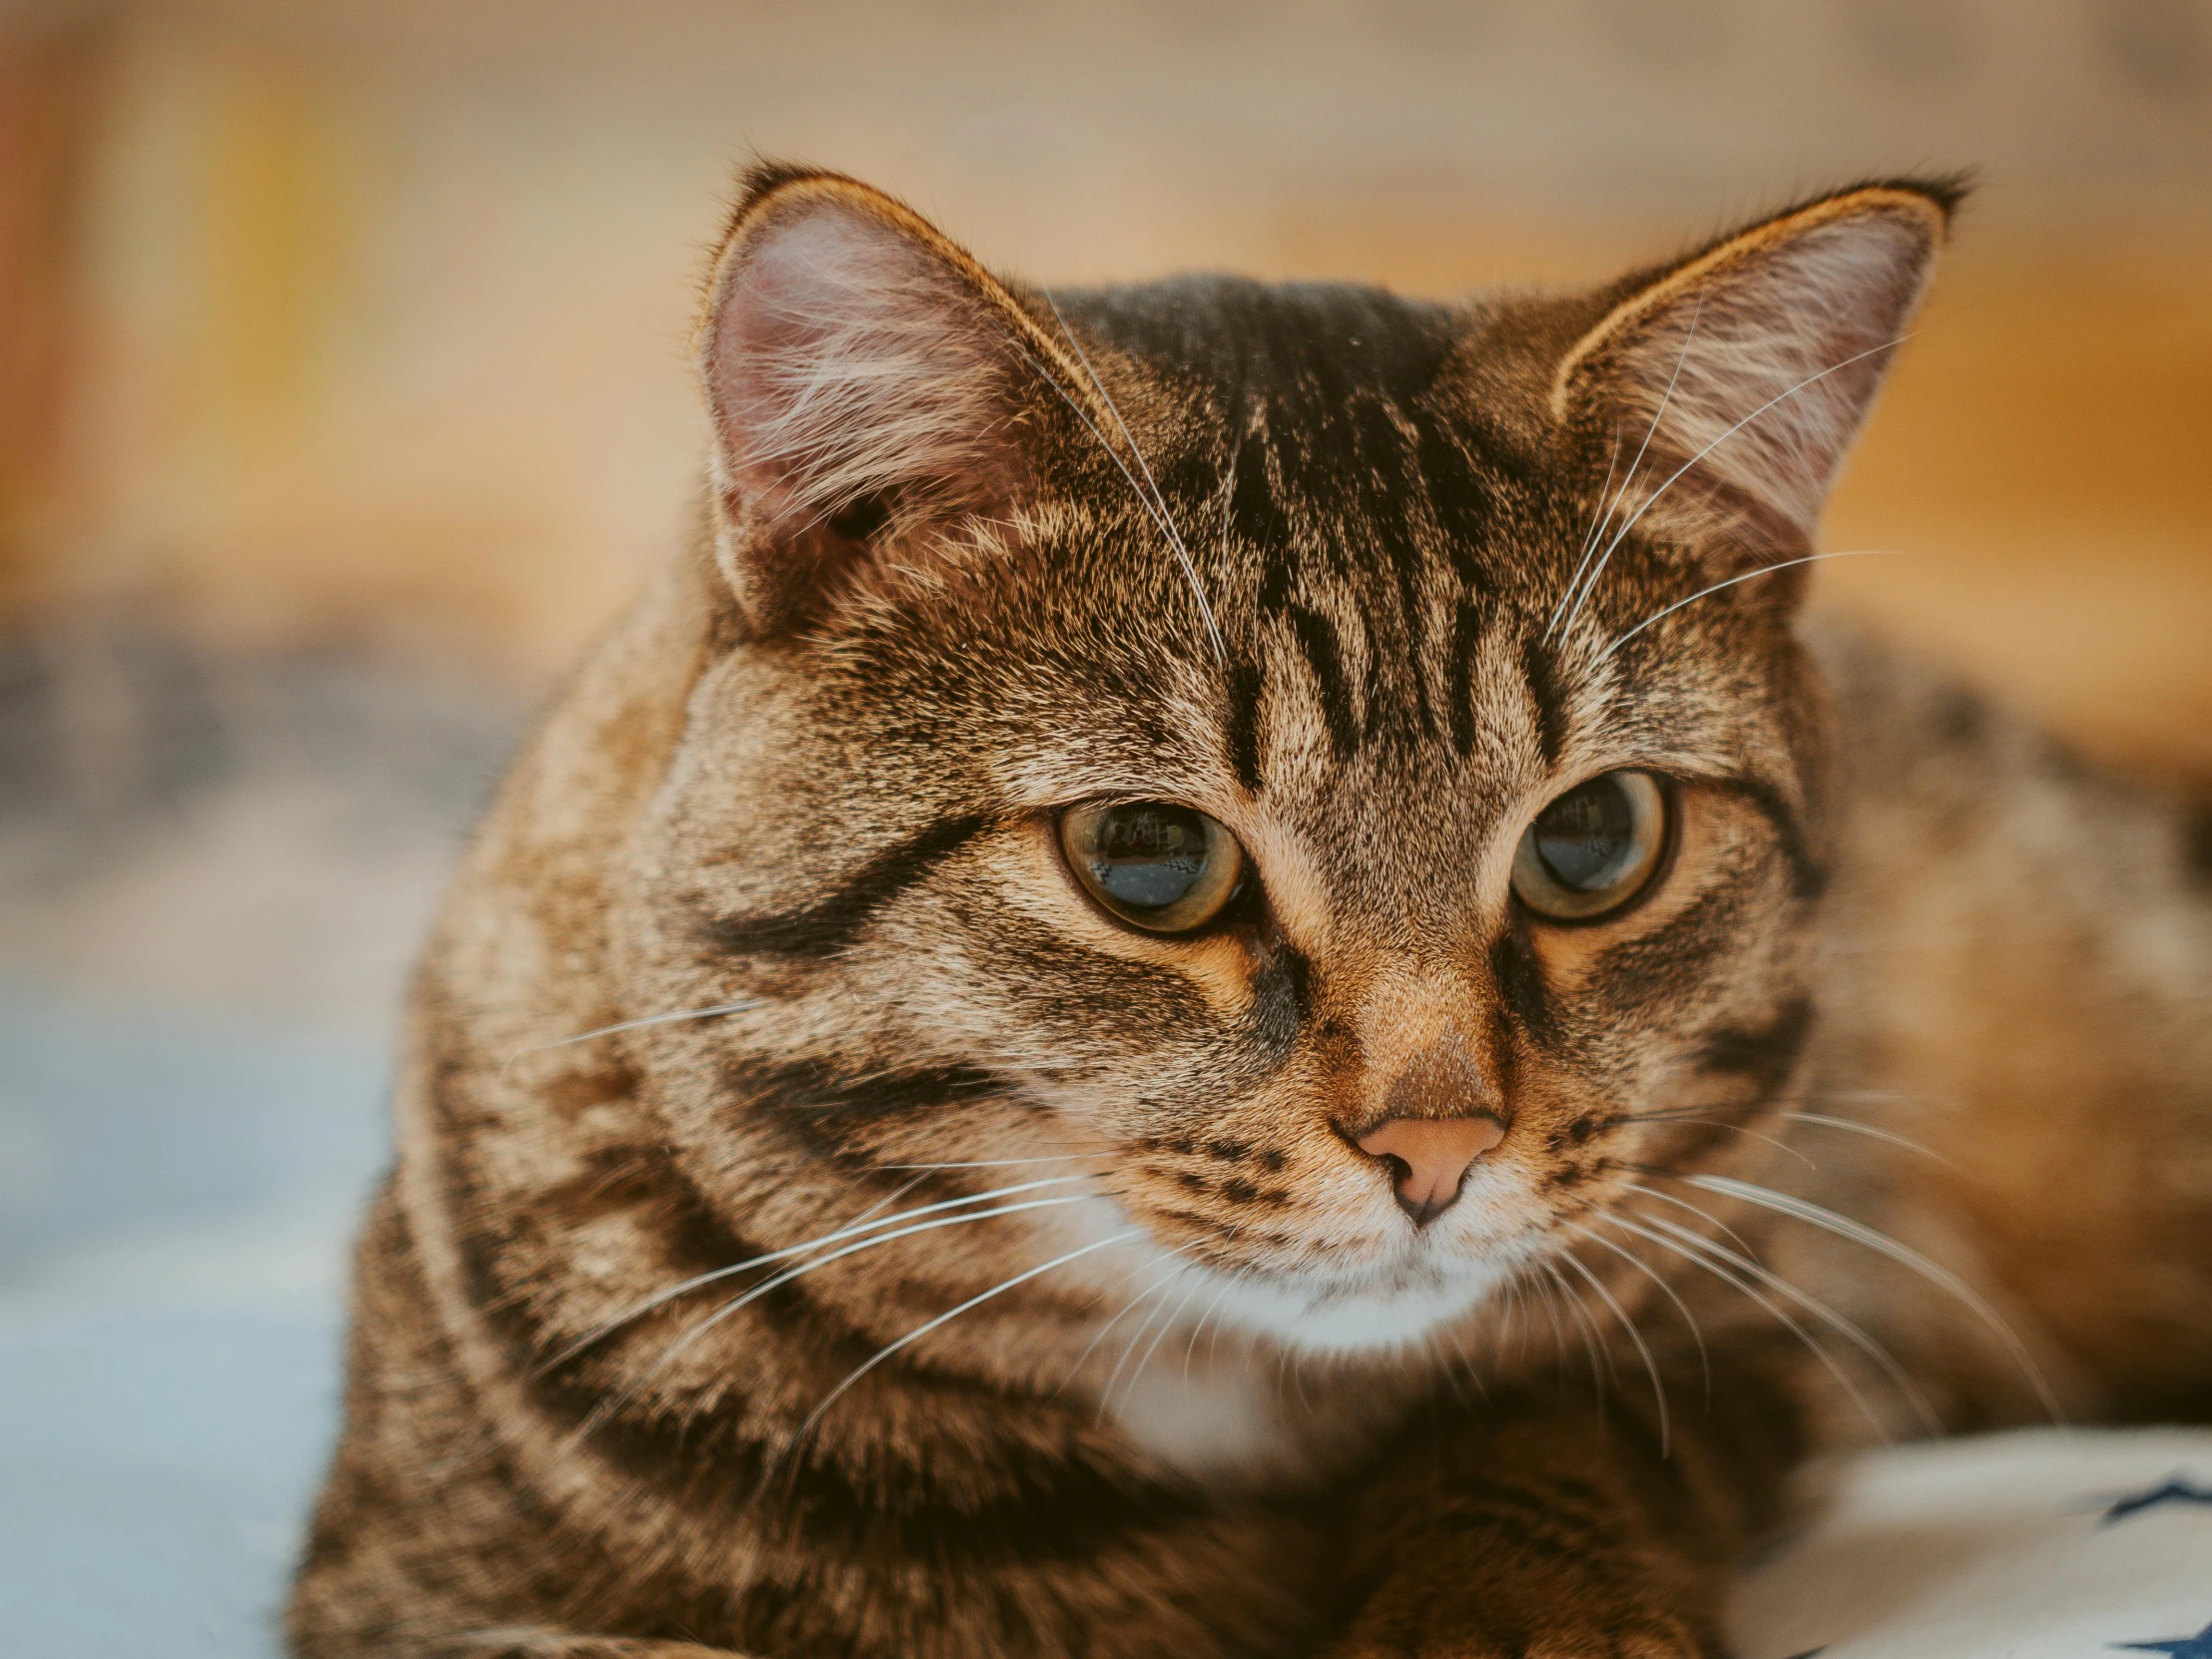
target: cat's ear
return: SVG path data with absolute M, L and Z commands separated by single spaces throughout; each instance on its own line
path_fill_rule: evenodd
M 1022 430 L 1037 383 L 1027 364 L 1052 352 L 1012 295 L 963 252 L 904 206 L 841 175 L 764 168 L 752 175 L 713 268 L 698 351 L 713 428 L 718 557 L 753 628 L 772 635 L 802 625 L 867 562 L 971 520 L 1002 515 L 1023 489 L 1029 475 Z
M 1768 546 L 1809 543 L 1821 507 L 1916 308 L 1962 187 L 1950 182 L 1900 182 L 1856 188 L 1804 205 L 1722 240 L 1668 268 L 1634 276 L 1613 290 L 1611 308 L 1563 356 L 1552 386 L 1552 415 L 1626 470 L 1641 451 L 1632 504 L 1680 471 L 1656 512 L 1693 513 Z

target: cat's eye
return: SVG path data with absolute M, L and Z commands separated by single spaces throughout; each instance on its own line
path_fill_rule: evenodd
M 1667 795 L 1660 783 L 1649 773 L 1624 769 L 1594 778 L 1550 802 L 1524 832 L 1513 861 L 1512 886 L 1518 899 L 1537 914 L 1557 920 L 1591 920 L 1625 904 L 1645 887 L 1659 864 L 1667 838 Z
M 1072 806 L 1060 816 L 1059 832 L 1065 860 L 1087 892 L 1112 914 L 1150 932 L 1179 933 L 1192 932 L 1218 917 L 1238 892 L 1246 863 L 1243 850 L 1233 834 L 1219 822 L 1191 808 L 1166 802 Z

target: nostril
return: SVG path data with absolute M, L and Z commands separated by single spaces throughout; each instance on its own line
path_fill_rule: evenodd
M 1468 1168 L 1504 1138 L 1504 1125 L 1485 1115 L 1438 1119 L 1401 1117 L 1386 1120 L 1358 1137 L 1354 1144 L 1388 1169 L 1397 1202 L 1419 1226 L 1455 1203 Z

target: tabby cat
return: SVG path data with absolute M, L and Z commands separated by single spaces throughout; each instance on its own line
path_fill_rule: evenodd
M 289 1613 L 300 1655 L 828 1657 L 1719 1656 L 1730 1566 L 1783 1516 L 1792 1468 L 1820 1449 L 1986 1424 L 2187 1416 L 2212 1402 L 2212 833 L 2179 803 L 2091 774 L 2047 741 L 1933 675 L 1797 622 L 1820 506 L 1922 292 L 1958 193 L 1945 181 L 1883 181 L 1830 194 L 1590 292 L 1431 304 L 1364 287 L 1191 278 L 1064 296 L 999 279 L 906 208 L 846 177 L 779 167 L 752 174 L 714 266 L 698 351 L 715 439 L 705 529 L 569 686 L 479 834 L 418 976 L 398 1104 L 399 1158 L 360 1244 L 345 1424 Z

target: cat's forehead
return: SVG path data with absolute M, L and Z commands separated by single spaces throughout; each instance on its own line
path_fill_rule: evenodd
M 1494 353 L 1480 312 L 1347 284 L 1266 284 L 1229 277 L 1188 277 L 1067 297 L 1060 316 L 1122 355 L 1143 404 L 1120 437 L 1142 452 L 1139 480 L 1119 479 L 1139 495 L 1148 487 L 1204 525 L 1185 540 L 1204 540 L 1229 584 L 1254 571 L 1271 599 L 1301 583 L 1332 582 L 1350 604 L 1371 604 L 1413 579 L 1422 557 L 1445 560 L 1461 585 L 1513 586 L 1526 569 L 1528 549 L 1507 550 L 1500 541 L 1542 496 L 1542 467 L 1521 435 L 1531 389 L 1509 372 L 1481 382 L 1468 369 Z M 1364 593 L 1380 577 L 1383 591 Z
M 1040 797 L 1072 799 L 1094 793 L 1265 801 L 1270 812 L 1335 819 L 1349 792 L 1391 801 L 1400 819 L 1425 800 L 1461 829 L 1574 771 L 1670 755 L 1718 768 L 1761 715 L 1755 664 L 1733 679 L 1705 652 L 1640 664 L 1633 686 L 1593 665 L 1587 638 L 1551 628 L 1559 591 L 1536 575 L 1558 561 L 1563 531 L 1525 503 L 1485 518 L 1481 539 L 1414 513 L 1383 521 L 1341 512 L 1306 518 L 1259 542 L 1236 530 L 1202 547 L 1190 538 L 1191 566 L 1143 512 L 1069 510 L 1033 520 L 1029 545 L 973 559 L 957 582 L 906 589 L 838 652 L 829 726 L 926 761 L 931 770 L 1024 777 Z M 1621 557 L 1622 586 L 1650 587 L 1645 549 Z M 1224 474 L 1217 497 L 1243 487 Z
M 1119 394 L 1108 429 L 1084 437 L 1126 459 L 1021 515 L 1012 533 L 873 606 L 844 640 L 839 709 L 894 748 L 1013 769 L 1047 794 L 1238 795 L 1280 813 L 1334 823 L 1347 790 L 1384 792 L 1406 819 L 1426 800 L 1440 830 L 1463 831 L 1575 768 L 1662 752 L 1723 754 L 1757 701 L 1733 695 L 1699 653 L 1639 666 L 1638 696 L 1622 699 L 1620 670 L 1594 675 L 1586 632 L 1560 626 L 1569 581 L 1590 540 L 1591 495 L 1548 454 L 1514 348 L 1545 315 L 1448 306 L 1344 284 L 1271 286 L 1233 278 L 1184 278 L 1140 287 L 1052 297 L 1046 309 Z M 1631 533 L 1612 549 L 1586 612 L 1608 624 L 1688 588 L 1648 539 Z
M 1425 730 L 1443 716 L 1433 689 L 1405 678 L 1405 666 L 1456 649 L 1463 659 L 1477 630 L 1495 635 L 1547 610 L 1565 588 L 1589 519 L 1588 489 L 1544 404 L 1556 339 L 1580 321 L 1576 302 L 1499 299 L 1450 305 L 1351 284 L 1273 284 L 1208 276 L 1062 298 L 1056 318 L 1115 355 L 1137 402 L 1122 436 L 1142 441 L 1147 472 L 1094 471 L 1085 505 L 1107 517 L 1148 516 L 1139 498 L 1153 487 L 1188 555 L 1180 574 L 1225 620 L 1265 633 L 1286 625 L 1313 640 L 1318 680 L 1356 656 L 1370 688 Z M 1142 529 L 1094 550 L 1128 588 L 1149 590 L 1163 548 Z M 1633 540 L 1615 551 L 1616 581 L 1631 580 L 1644 551 Z
M 1400 398 L 1416 393 L 1433 379 L 1459 337 L 1464 317 L 1459 307 L 1397 296 L 1380 288 L 1345 283 L 1267 283 L 1231 276 L 1182 276 L 1154 282 L 1067 293 L 1048 300 L 1056 315 L 1116 349 L 1165 369 L 1207 380 L 1226 404 L 1263 403 L 1297 421 L 1323 424 L 1348 395 L 1377 392 Z

